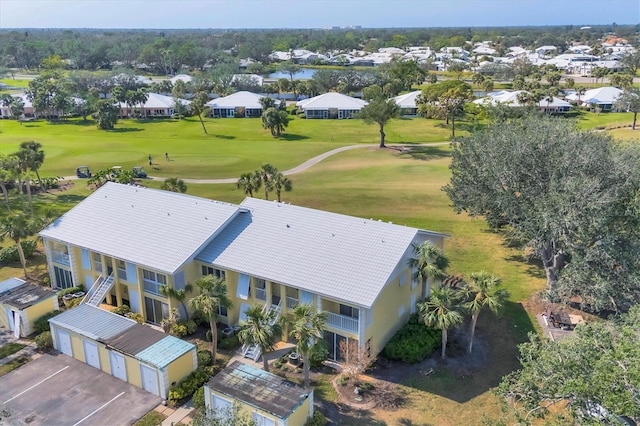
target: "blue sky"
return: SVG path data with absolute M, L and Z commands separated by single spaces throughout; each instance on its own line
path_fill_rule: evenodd
M 640 20 L 640 0 L 340 0 L 153 0 L 0 0 L 0 28 L 254 28 L 325 28 L 333 26 L 390 27 L 441 27 L 553 25 L 637 24 Z

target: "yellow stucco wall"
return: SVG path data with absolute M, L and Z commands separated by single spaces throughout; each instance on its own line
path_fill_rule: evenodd
M 31 306 L 24 309 L 28 323 L 28 334 L 33 333 L 34 329 L 34 325 L 35 321 L 44 315 L 57 309 L 57 298 L 54 294 L 52 297 L 42 300 L 35 304 Z
M 125 365 L 127 373 L 127 379 L 129 383 L 138 387 L 142 388 L 142 375 L 139 361 L 129 356 L 125 355 Z
M 373 307 L 369 312 L 373 313 L 372 321 L 365 331 L 365 341 L 371 338 L 371 347 L 372 353 L 376 354 L 380 352 L 391 338 L 406 322 L 410 315 L 410 309 L 411 295 L 415 293 L 418 298 L 421 290 L 419 283 L 412 291 L 411 286 L 411 272 L 408 268 L 401 273 L 405 275 L 404 285 L 400 285 L 399 275 L 382 290 Z M 399 318 L 398 316 L 400 305 L 404 305 L 404 314 Z
M 190 374 L 194 369 L 194 364 L 193 360 L 195 348 L 193 350 L 188 352 L 184 354 L 174 361 L 167 366 L 167 370 L 169 381 L 169 383 L 178 382 Z
M 3 304 L 0 304 L 0 326 L 5 327 L 3 328 L 9 329 L 9 325 L 7 316 L 6 309 L 7 306 Z
M 101 367 L 101 370 L 108 374 L 111 374 L 111 369 L 108 350 L 107 349 L 104 345 L 100 344 L 98 344 L 98 349 Z
M 286 419 L 285 423 L 287 426 L 291 426 L 304 425 L 308 418 L 310 417 L 309 414 L 310 405 L 312 404 L 313 396 L 313 390 L 310 394 L 304 401 L 300 406 L 296 408 L 292 414 Z
M 83 343 L 84 337 L 70 330 L 63 329 L 68 332 L 70 336 L 71 344 L 74 358 L 79 360 L 85 362 L 84 350 Z

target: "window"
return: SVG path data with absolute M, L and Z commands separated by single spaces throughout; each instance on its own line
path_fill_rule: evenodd
M 158 300 L 153 299 L 146 297 L 144 299 L 145 303 L 145 307 L 146 321 L 155 324 L 160 324 L 163 319 L 169 317 L 169 312 L 168 305 Z
M 257 299 L 265 301 L 266 299 L 266 283 L 264 279 L 256 278 L 254 278 L 254 284 L 256 293 L 255 297 Z
M 222 306 L 218 305 L 218 315 L 223 317 L 227 317 L 228 316 L 228 312 L 227 308 Z
M 94 270 L 98 272 L 102 272 L 103 268 L 102 267 L 102 261 L 101 256 L 99 253 L 93 252 L 92 255 L 94 266 Z
M 359 318 L 359 309 L 357 308 L 341 304 L 340 305 L 340 314 L 346 316 L 357 319 Z
M 237 292 L 236 296 L 241 299 L 247 300 L 250 295 L 250 276 L 243 274 L 239 274 L 238 277 Z
M 203 264 L 201 268 L 202 270 L 202 276 L 212 275 L 217 278 L 221 278 L 224 279 L 226 278 L 225 271 L 211 267 L 204 265 Z
M 144 290 L 151 293 L 156 294 L 161 294 L 158 288 L 162 285 L 166 285 L 167 281 L 165 275 L 161 274 L 151 271 L 143 269 L 143 274 Z
M 124 261 L 122 260 L 116 260 L 118 278 L 122 280 L 127 280 L 127 276 L 126 265 Z
M 405 306 L 403 305 L 401 305 L 398 310 L 398 318 L 400 318 L 404 315 L 405 311 Z
M 417 286 L 418 280 L 417 276 L 418 270 L 418 269 L 415 265 L 412 269 L 411 274 L 412 274 L 411 289 L 413 290 Z
M 54 271 L 56 282 L 57 288 L 64 289 L 69 288 L 74 286 L 72 276 L 70 271 L 54 266 Z
M 53 248 L 52 255 L 53 261 L 65 265 L 70 266 L 70 260 L 67 246 L 62 244 L 55 244 Z
M 253 416 L 253 420 L 256 425 L 257 426 L 275 426 L 276 424 L 274 420 L 264 416 L 254 411 Z

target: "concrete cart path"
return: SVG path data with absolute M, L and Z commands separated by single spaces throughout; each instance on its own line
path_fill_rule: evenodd
M 299 173 L 308 169 L 329 157 L 345 151 L 361 148 L 371 148 L 378 147 L 378 144 L 358 144 L 354 145 L 345 146 L 331 150 L 316 156 L 304 162 L 297 166 L 282 172 L 285 175 L 291 175 Z M 225 184 L 236 183 L 239 177 L 233 178 L 209 179 L 199 179 L 181 178 L 185 183 L 198 184 Z M 414 144 L 397 144 L 386 148 L 402 150 L 413 147 L 432 147 L 448 145 L 451 142 L 438 142 L 434 143 Z M 149 176 L 148 179 L 156 181 L 163 181 L 168 177 L 153 177 Z M 65 176 L 64 180 L 78 180 L 77 176 Z

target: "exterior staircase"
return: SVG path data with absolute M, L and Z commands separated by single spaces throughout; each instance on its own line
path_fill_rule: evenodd
M 81 303 L 86 303 L 93 306 L 99 306 L 113 286 L 114 282 L 114 278 L 113 273 L 106 278 L 102 275 L 99 276 L 92 286 L 89 292 L 86 294 Z
M 242 353 L 245 358 L 250 358 L 256 363 L 262 354 L 261 349 L 257 344 L 252 345 L 244 344 L 242 347 Z M 280 301 L 276 304 L 265 305 L 262 312 L 267 312 L 272 315 L 271 319 L 269 323 L 270 326 L 274 325 L 278 320 L 281 314 L 281 310 Z

